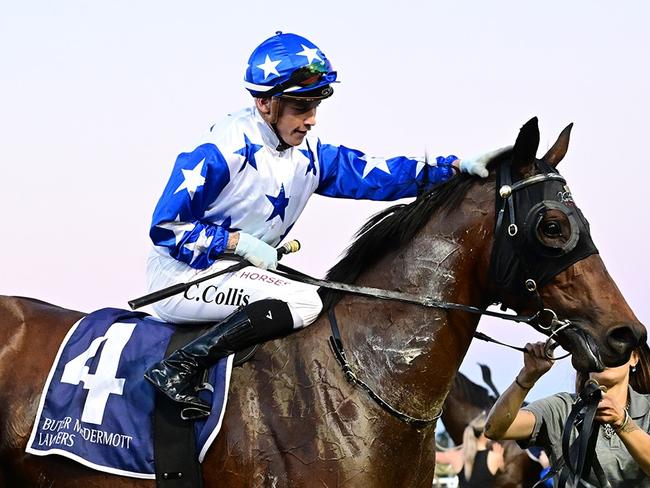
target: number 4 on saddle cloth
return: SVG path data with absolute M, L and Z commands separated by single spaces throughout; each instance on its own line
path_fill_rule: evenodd
M 144 370 L 164 356 L 175 327 L 142 313 L 110 308 L 106 308 L 85 316 L 70 329 L 60 348 L 44 387 L 35 422 L 26 451 L 31 454 L 42 456 L 56 454 L 70 458 L 92 468 L 105 472 L 138 478 L 155 479 L 153 428 L 155 393 L 153 387 L 143 379 Z M 208 380 L 215 392 L 202 392 L 202 396 L 207 402 L 212 396 L 212 410 L 209 418 L 194 422 L 197 458 L 201 462 L 220 429 L 226 403 L 233 357 L 223 359 L 209 371 Z

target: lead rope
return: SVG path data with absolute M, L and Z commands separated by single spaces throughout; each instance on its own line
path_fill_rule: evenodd
M 603 390 L 595 380 L 589 380 L 576 399 L 564 425 L 562 440 L 562 455 L 554 464 L 546 475 L 535 484 L 533 488 L 541 487 L 546 480 L 559 475 L 558 482 L 558 488 L 565 488 L 567 484 L 571 488 L 578 488 L 583 485 L 580 480 L 586 480 L 592 470 L 602 488 L 611 488 L 611 485 L 607 479 L 595 453 L 595 447 L 601 425 L 594 425 L 594 419 L 598 405 L 602 397 Z M 578 434 L 570 446 L 571 433 L 575 427 Z

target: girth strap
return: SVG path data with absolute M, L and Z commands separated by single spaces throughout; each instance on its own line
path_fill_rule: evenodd
M 156 487 L 161 488 L 199 488 L 203 486 L 201 467 L 199 463 L 193 422 L 188 422 L 181 419 L 182 406 L 165 398 L 160 394 L 156 394 L 156 408 L 154 416 L 154 460 L 156 475 Z M 189 342 L 202 333 L 205 329 L 196 327 L 177 328 L 167 347 L 166 356 Z
M 337 321 L 335 315 L 333 308 L 328 311 L 328 315 L 331 327 L 332 335 L 329 339 L 330 344 L 335 355 L 343 371 L 348 382 L 365 390 L 372 399 L 382 408 L 393 416 L 417 429 L 421 429 L 435 423 L 439 419 L 442 414 L 442 409 L 433 418 L 423 419 L 416 418 L 397 410 L 389 404 L 383 399 L 368 385 L 357 376 L 347 361 L 343 347 L 342 341 Z

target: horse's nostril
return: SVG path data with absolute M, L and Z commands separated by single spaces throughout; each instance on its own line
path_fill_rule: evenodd
M 617 354 L 626 354 L 638 345 L 639 339 L 632 326 L 620 326 L 610 332 L 607 337 L 607 343 Z

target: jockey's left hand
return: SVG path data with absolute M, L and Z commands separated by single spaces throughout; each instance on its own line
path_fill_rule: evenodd
M 242 232 L 238 232 L 238 240 L 234 253 L 243 257 L 256 267 L 263 269 L 268 269 L 273 270 L 277 268 L 278 254 L 276 249 L 263 241 L 249 234 Z
M 493 159 L 499 156 L 512 148 L 512 146 L 507 146 L 476 156 L 460 160 L 459 165 L 459 171 L 484 178 L 488 176 L 487 164 Z

